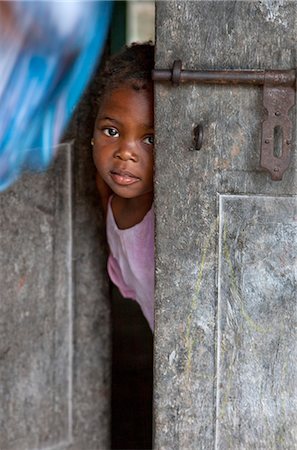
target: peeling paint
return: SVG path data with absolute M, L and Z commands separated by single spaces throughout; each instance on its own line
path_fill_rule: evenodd
M 281 12 L 281 9 L 284 5 L 284 0 L 263 0 L 258 3 L 258 7 L 261 11 L 265 20 L 268 22 L 275 22 L 275 23 L 283 25 L 285 28 L 288 25 L 283 16 Z

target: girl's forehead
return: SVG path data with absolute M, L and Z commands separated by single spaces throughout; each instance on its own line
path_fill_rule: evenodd
M 149 95 L 153 95 L 153 85 L 152 81 L 150 81 L 139 79 L 128 79 L 118 84 L 109 86 L 103 94 L 103 97 L 107 96 L 111 96 L 114 92 L 118 91 L 139 92 L 145 92 L 149 94 Z
M 137 90 L 134 89 L 130 86 L 123 86 L 119 88 L 112 90 L 104 99 L 98 112 L 97 121 L 109 119 L 122 124 L 122 126 L 130 127 L 131 125 L 148 129 L 149 128 L 153 128 L 154 119 L 153 104 L 153 98 L 152 91 L 147 89 Z
M 99 111 L 106 108 L 130 104 L 134 103 L 140 100 L 146 103 L 152 107 L 153 105 L 153 91 L 152 87 L 148 86 L 148 88 L 143 89 L 139 89 L 133 85 L 129 84 L 125 84 L 115 88 L 106 92 L 103 96 Z

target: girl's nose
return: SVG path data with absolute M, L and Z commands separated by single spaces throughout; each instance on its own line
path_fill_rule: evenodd
M 132 160 L 130 161 L 137 162 L 138 160 L 138 155 L 134 145 L 130 143 L 121 142 L 118 149 L 115 152 L 114 157 L 125 161 Z

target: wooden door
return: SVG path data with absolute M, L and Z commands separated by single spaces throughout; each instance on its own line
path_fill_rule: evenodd
M 100 219 L 98 198 L 95 186 L 95 171 L 93 163 L 90 142 L 92 131 L 92 122 L 88 118 L 91 100 L 87 97 L 82 101 L 73 124 L 75 141 L 69 141 L 59 146 L 57 159 L 50 170 L 43 174 L 25 175 L 11 188 L 0 194 L 0 434 L 0 450 L 104 450 L 109 448 L 110 374 L 109 311 L 108 282 L 105 274 L 104 225 Z
M 156 82 L 156 247 L 155 393 L 154 402 L 155 426 L 155 448 L 165 450 L 230 449 L 297 449 L 297 316 L 296 299 L 297 210 L 296 141 L 293 146 L 292 162 L 281 181 L 272 181 L 270 175 L 259 167 L 263 105 L 263 87 L 251 86 L 183 84 L 175 87 L 169 83 Z M 174 61 L 180 59 L 185 69 L 289 69 L 296 68 L 297 3 L 289 1 L 179 1 L 157 2 L 156 68 L 170 69 Z M 199 123 L 205 128 L 201 151 L 194 150 L 193 130 Z M 296 130 L 296 113 L 292 111 L 293 124 Z

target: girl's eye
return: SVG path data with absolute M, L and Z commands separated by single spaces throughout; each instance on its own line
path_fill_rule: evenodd
M 150 145 L 154 145 L 154 136 L 151 135 L 151 136 L 146 137 L 144 140 L 145 143 Z
M 104 128 L 103 131 L 104 134 L 110 137 L 118 137 L 119 135 L 118 131 L 114 128 Z

